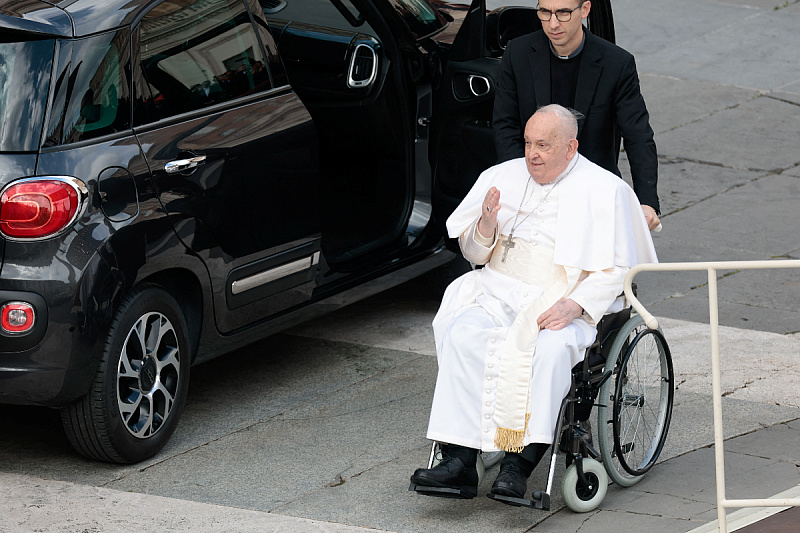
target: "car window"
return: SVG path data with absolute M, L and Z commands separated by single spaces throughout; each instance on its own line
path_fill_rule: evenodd
M 129 40 L 127 30 L 111 32 L 82 39 L 59 41 L 56 53 L 63 65 L 56 70 L 61 71 L 56 80 L 51 114 L 45 146 L 50 146 L 76 142 L 130 129 L 130 105 L 128 77 L 126 73 L 129 68 Z
M 54 40 L 47 40 L 23 42 L 0 42 L 0 152 L 15 151 L 34 151 L 38 149 L 46 105 L 50 74 L 54 51 Z
M 425 0 L 389 0 L 395 9 L 403 19 L 417 39 L 419 39 L 437 32 L 446 27 L 447 22 L 437 10 Z
M 139 26 L 138 38 L 140 74 L 136 80 L 137 99 L 135 113 L 137 125 L 158 120 L 182 113 L 199 109 L 267 89 L 272 87 L 266 61 L 246 8 L 240 0 L 201 0 L 193 2 L 184 0 L 169 0 L 158 5 L 144 16 Z
M 330 0 L 259 0 L 265 16 L 270 21 L 294 22 L 308 24 L 350 32 L 354 30 L 366 34 L 375 35 L 375 33 L 366 21 L 362 17 L 356 26 L 350 20 L 359 19 L 360 13 L 349 0 L 339 0 L 340 6 L 349 13 L 350 21 Z

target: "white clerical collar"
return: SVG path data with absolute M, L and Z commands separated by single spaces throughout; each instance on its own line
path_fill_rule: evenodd
M 559 55 L 553 46 L 552 42 L 549 42 L 550 48 L 552 53 L 558 58 L 564 60 L 571 59 L 575 57 L 581 53 L 584 47 L 585 41 L 585 32 L 584 30 L 582 40 L 578 47 L 573 52 L 568 55 Z

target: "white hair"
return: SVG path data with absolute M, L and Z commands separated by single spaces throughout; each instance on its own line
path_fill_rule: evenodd
M 548 113 L 556 116 L 560 123 L 560 133 L 566 136 L 568 140 L 577 138 L 578 130 L 577 119 L 583 116 L 581 113 L 557 104 L 551 104 L 541 107 L 533 114 L 544 114 Z

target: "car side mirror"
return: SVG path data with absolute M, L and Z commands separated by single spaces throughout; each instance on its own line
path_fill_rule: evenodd
M 494 10 L 486 16 L 486 41 L 487 51 L 491 57 L 500 57 L 511 39 L 540 30 L 542 27 L 535 8 L 511 6 Z

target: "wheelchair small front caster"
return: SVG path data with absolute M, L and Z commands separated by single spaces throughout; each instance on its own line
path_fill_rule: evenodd
M 584 513 L 596 509 L 601 503 L 606 495 L 608 484 L 608 476 L 602 464 L 594 459 L 585 458 L 581 460 L 583 471 L 587 484 L 583 484 L 580 479 L 577 461 L 567 468 L 562 484 L 562 495 L 568 508 L 575 512 Z

